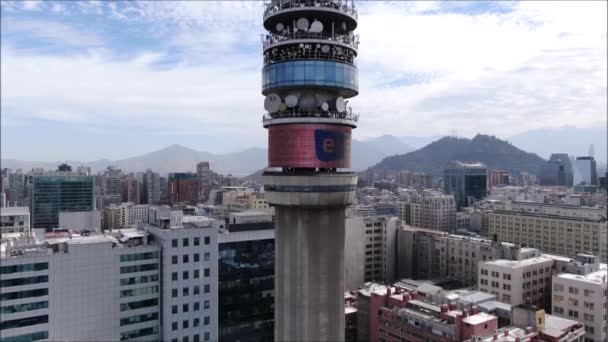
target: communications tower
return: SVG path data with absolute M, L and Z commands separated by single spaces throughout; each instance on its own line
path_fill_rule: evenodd
M 333 0 L 274 0 L 265 2 L 264 27 L 268 32 L 262 36 L 264 56 L 262 92 L 265 96 L 263 124 L 268 130 L 268 168 L 263 174 L 265 197 L 267 202 L 275 207 L 276 220 L 275 241 L 275 341 L 339 341 L 344 339 L 344 260 L 345 208 L 353 202 L 357 178 L 349 169 L 351 165 L 351 130 L 356 127 L 358 116 L 353 113 L 346 100 L 358 94 L 358 72 L 356 64 L 359 37 L 354 34 L 358 17 L 352 2 Z

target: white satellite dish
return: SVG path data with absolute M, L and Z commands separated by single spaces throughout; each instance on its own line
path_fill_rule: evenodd
M 327 102 L 323 102 L 325 103 L 322 103 L 321 108 L 321 110 L 327 112 L 329 109 L 329 104 Z
M 270 93 L 272 94 L 267 95 L 264 101 L 264 107 L 268 112 L 273 113 L 278 111 L 281 104 L 281 99 L 279 95 L 274 93 Z
M 278 111 L 280 112 L 284 112 L 287 108 L 286 104 L 284 103 L 280 103 Z
M 282 32 L 284 29 L 284 25 L 281 23 L 277 23 L 275 29 L 276 27 L 276 31 L 278 32 Z
M 307 18 L 302 17 L 297 20 L 296 25 L 298 29 L 304 31 L 308 31 L 309 27 L 309 22 Z
M 321 47 L 321 51 L 324 53 L 328 53 L 330 52 L 330 48 L 329 45 L 324 45 Z
M 315 33 L 321 33 L 323 30 L 323 24 L 319 21 L 315 19 L 312 23 L 309 31 Z
M 285 99 L 285 103 L 287 107 L 292 108 L 298 105 L 298 96 L 294 94 L 289 94 L 291 95 L 287 95 Z
M 345 105 L 346 107 L 344 99 L 341 97 L 337 97 L 335 101 L 335 107 L 338 112 L 344 112 L 346 108 L 345 109 Z
M 316 98 L 314 94 L 310 93 L 306 93 L 301 96 L 299 100 L 299 104 L 300 108 L 301 109 L 305 111 L 311 111 L 315 109 L 316 105 Z

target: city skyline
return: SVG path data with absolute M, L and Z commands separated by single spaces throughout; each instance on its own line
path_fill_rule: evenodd
M 258 19 L 264 7 L 256 2 L 188 2 L 162 3 L 26 2 L 2 2 L 2 147 L 3 156 L 14 157 L 17 150 L 24 160 L 47 160 L 121 158 L 177 143 L 203 150 L 220 153 L 265 145 L 264 131 L 258 127 L 262 113 L 259 69 L 261 65 L 259 38 L 263 31 Z M 505 137 L 538 127 L 605 125 L 606 109 L 606 3 L 466 2 L 436 3 L 432 2 L 380 3 L 359 2 L 361 36 L 375 38 L 362 41 L 360 84 L 364 95 L 351 101 L 361 115 L 362 127 L 354 137 L 362 139 L 383 135 L 449 135 L 454 128 L 460 135 L 471 136 L 478 132 Z M 27 142 L 21 137 L 24 128 L 29 130 Z

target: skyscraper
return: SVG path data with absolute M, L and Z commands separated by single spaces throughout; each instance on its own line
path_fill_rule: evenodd
M 206 202 L 209 192 L 211 184 L 211 175 L 210 166 L 209 162 L 201 162 L 197 164 L 198 188 L 198 200 L 202 203 Z
M 444 174 L 444 189 L 445 193 L 454 195 L 458 209 L 469 205 L 471 199 L 479 200 L 485 197 L 487 192 L 487 169 L 485 165 L 479 162 L 475 163 L 465 163 L 457 161 L 451 161 L 445 169 Z
M 143 176 L 143 182 L 142 190 L 143 194 L 142 199 L 145 204 L 159 204 L 161 197 L 161 192 L 160 175 L 154 172 L 150 169 L 147 169 Z
M 357 26 L 357 13 L 352 4 L 346 2 L 311 0 L 274 1 L 267 2 L 264 13 L 264 27 L 268 32 L 263 37 L 264 60 L 262 90 L 265 95 L 263 125 L 268 129 L 269 157 L 268 168 L 263 175 L 266 200 L 276 209 L 275 312 L 275 340 L 293 340 L 338 341 L 344 339 L 344 264 L 345 208 L 353 202 L 357 176 L 345 170 L 350 168 L 351 132 L 356 126 L 358 117 L 352 113 L 345 99 L 358 95 L 358 70 L 356 64 L 358 37 L 353 33 Z
M 33 175 L 32 188 L 32 228 L 44 228 L 48 231 L 58 227 L 59 223 L 59 212 L 67 212 L 90 211 L 95 210 L 93 188 L 93 177 L 76 172 L 62 171 L 46 172 L 39 174 Z
M 168 179 L 168 201 L 171 206 L 178 203 L 184 203 L 196 205 L 198 198 L 198 178 L 196 173 L 170 173 Z
M 26 182 L 25 175 L 23 174 L 21 169 L 17 169 L 15 173 L 8 174 L 8 181 L 9 185 L 8 200 L 9 206 L 21 206 L 26 205 L 25 200 L 25 189 Z
M 597 169 L 596 162 L 593 157 L 587 156 L 589 157 L 577 157 L 575 161 L 573 166 L 574 172 L 574 186 L 582 183 L 593 185 L 598 185 Z
M 539 181 L 541 185 L 554 186 L 562 186 L 573 187 L 573 169 L 568 154 L 560 153 L 550 155 L 550 160 L 541 167 Z

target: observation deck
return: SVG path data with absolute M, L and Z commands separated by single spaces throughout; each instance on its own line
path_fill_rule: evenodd
M 313 0 L 272 0 L 265 3 L 264 20 L 264 27 L 269 31 L 273 31 L 278 23 L 282 23 L 292 21 L 304 16 L 313 16 L 322 21 L 336 19 L 343 23 L 343 29 L 352 31 L 357 28 L 358 13 L 355 7 L 344 0 L 327 0 L 323 1 Z
M 336 124 L 350 126 L 355 129 L 359 118 L 359 114 L 354 114 L 350 109 L 343 113 L 334 111 L 332 112 L 325 112 L 320 110 L 303 112 L 304 111 L 295 110 L 288 112 L 270 114 L 266 113 L 263 116 L 262 121 L 265 128 L 274 125 L 302 123 Z

